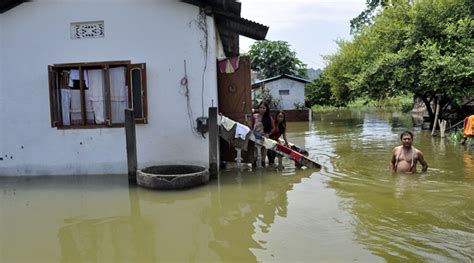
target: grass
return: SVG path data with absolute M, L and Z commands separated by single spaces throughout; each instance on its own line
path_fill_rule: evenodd
M 456 144 L 461 142 L 463 140 L 463 136 L 464 134 L 462 129 L 458 129 L 454 131 L 449 133 L 448 136 L 447 136 L 450 141 Z M 468 139 L 464 142 L 468 144 L 473 143 L 473 138 L 469 137 L 471 138 L 466 138 Z
M 386 98 L 381 100 L 374 100 L 366 98 L 359 98 L 351 102 L 345 107 L 339 107 L 328 105 L 323 106 L 319 105 L 313 105 L 311 109 L 315 112 L 327 112 L 340 110 L 347 109 L 370 108 L 387 109 L 395 109 L 400 110 L 403 112 L 408 112 L 412 109 L 413 103 L 413 95 L 404 95 L 390 98 Z

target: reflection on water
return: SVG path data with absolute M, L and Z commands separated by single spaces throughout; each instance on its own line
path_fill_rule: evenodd
M 270 167 L 256 170 L 231 168 L 221 172 L 220 178 L 207 185 L 186 191 L 163 192 L 128 186 L 126 176 L 103 176 L 0 178 L 0 262 L 44 262 L 123 261 L 127 262 L 194 261 L 235 261 L 242 262 L 265 261 L 343 262 L 354 261 L 364 262 L 431 261 L 440 262 L 473 260 L 474 243 L 474 161 L 472 152 L 450 142 L 431 137 L 429 132 L 415 131 L 415 146 L 422 150 L 430 166 L 428 173 L 415 175 L 392 175 L 389 169 L 391 149 L 398 144 L 400 132 L 410 127 L 410 117 L 398 113 L 353 111 L 330 113 L 314 117 L 314 123 L 289 123 L 289 140 L 306 147 L 313 158 L 324 166 L 321 170 L 297 170 L 291 162 L 285 161 L 283 170 Z

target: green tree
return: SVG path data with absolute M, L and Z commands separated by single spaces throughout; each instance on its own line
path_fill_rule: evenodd
M 387 5 L 389 1 L 387 0 L 366 0 L 366 9 L 361 12 L 358 16 L 354 18 L 350 21 L 351 27 L 351 32 L 359 32 L 362 28 L 362 27 L 366 25 L 370 25 L 372 21 L 373 15 L 375 11 L 378 7 Z
M 421 98 L 427 107 L 431 120 L 434 121 L 434 109 L 430 107 L 431 102 L 438 100 L 443 111 L 448 105 L 455 106 L 460 104 L 463 97 L 474 96 L 474 27 L 473 2 L 469 0 L 424 0 L 412 1 L 394 1 L 389 5 L 384 6 L 374 18 L 372 24 L 364 27 L 355 34 L 353 41 L 340 41 L 338 52 L 326 58 L 328 64 L 325 71 L 333 93 L 337 100 L 346 101 L 361 96 L 365 96 L 378 99 L 394 95 L 412 93 Z
M 330 85 L 326 79 L 325 75 L 323 73 L 320 77 L 315 79 L 311 82 L 305 85 L 305 104 L 307 107 L 311 107 L 316 104 L 319 105 L 332 105 L 336 104 L 333 98 Z
M 255 42 L 250 48 L 249 54 L 251 58 L 251 69 L 257 72 L 259 78 L 263 79 L 280 75 L 285 74 L 306 78 L 307 70 L 306 64 L 305 64 L 297 58 L 296 53 L 290 49 L 290 45 L 285 41 L 272 41 L 264 40 Z

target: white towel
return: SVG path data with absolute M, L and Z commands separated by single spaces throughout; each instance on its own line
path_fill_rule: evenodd
M 236 123 L 236 122 L 224 116 L 222 116 L 221 121 L 221 125 L 228 131 L 230 131 Z
M 240 123 L 237 123 L 236 131 L 235 134 L 235 138 L 239 138 L 243 140 L 245 140 L 245 139 L 247 135 L 250 131 L 250 128 Z

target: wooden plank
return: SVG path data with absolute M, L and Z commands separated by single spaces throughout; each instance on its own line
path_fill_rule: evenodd
M 303 155 L 297 151 L 295 151 L 290 148 L 288 149 L 292 151 L 293 152 L 299 153 L 302 157 L 298 160 L 294 160 L 296 164 L 310 168 L 321 168 L 321 165 L 307 157 Z M 255 142 L 255 144 L 264 146 L 264 140 L 269 140 L 274 141 L 272 140 L 267 138 L 263 139 L 263 137 L 259 139 L 255 137 L 253 133 L 249 136 L 249 140 Z M 277 154 L 292 160 L 291 155 L 281 151 L 275 148 L 276 149 L 267 149 L 267 150 L 276 152 Z M 291 145 L 295 145 L 290 143 L 289 143 Z M 276 141 L 273 142 L 277 143 Z
M 126 145 L 127 154 L 128 174 L 128 179 L 130 184 L 136 184 L 137 159 L 136 138 L 136 132 L 135 127 L 134 114 L 132 109 L 125 109 L 125 123 Z
M 86 62 L 80 63 L 82 62 L 54 64 L 55 67 L 60 68 L 66 68 L 77 67 L 81 66 L 84 67 L 88 67 L 93 66 L 91 67 L 102 66 L 102 68 L 105 64 L 110 65 L 127 65 L 131 63 L 131 61 L 129 60 L 126 60 L 122 61 L 113 61 L 93 62 Z
M 218 131 L 217 116 L 218 112 L 217 111 L 217 107 L 210 107 L 209 110 L 208 114 L 209 118 L 209 170 L 210 178 L 213 179 L 217 179 L 218 175 L 218 136 L 219 132 Z
M 80 88 L 80 97 L 81 109 L 82 125 L 86 125 L 87 124 L 86 109 L 85 89 L 84 84 L 84 74 L 83 69 L 80 65 L 79 69 L 79 73 L 80 79 L 79 78 Z
M 219 112 L 228 117 L 240 123 L 246 123 L 246 119 L 251 119 L 252 110 L 251 89 L 251 77 L 250 58 L 242 55 L 239 59 L 239 67 L 234 73 L 222 73 L 218 68 L 218 104 Z M 222 140 L 220 147 L 220 153 L 221 161 L 234 161 L 236 157 L 236 151 L 228 143 Z M 245 162 L 251 162 L 254 155 L 253 148 L 249 148 L 250 150 L 242 153 Z
M 104 90 L 105 94 L 104 94 L 106 105 L 105 109 L 106 111 L 106 122 L 105 122 L 108 126 L 112 125 L 112 113 L 111 100 L 111 96 L 110 81 L 109 66 L 107 65 L 105 65 L 104 70 L 104 85 L 105 83 Z

